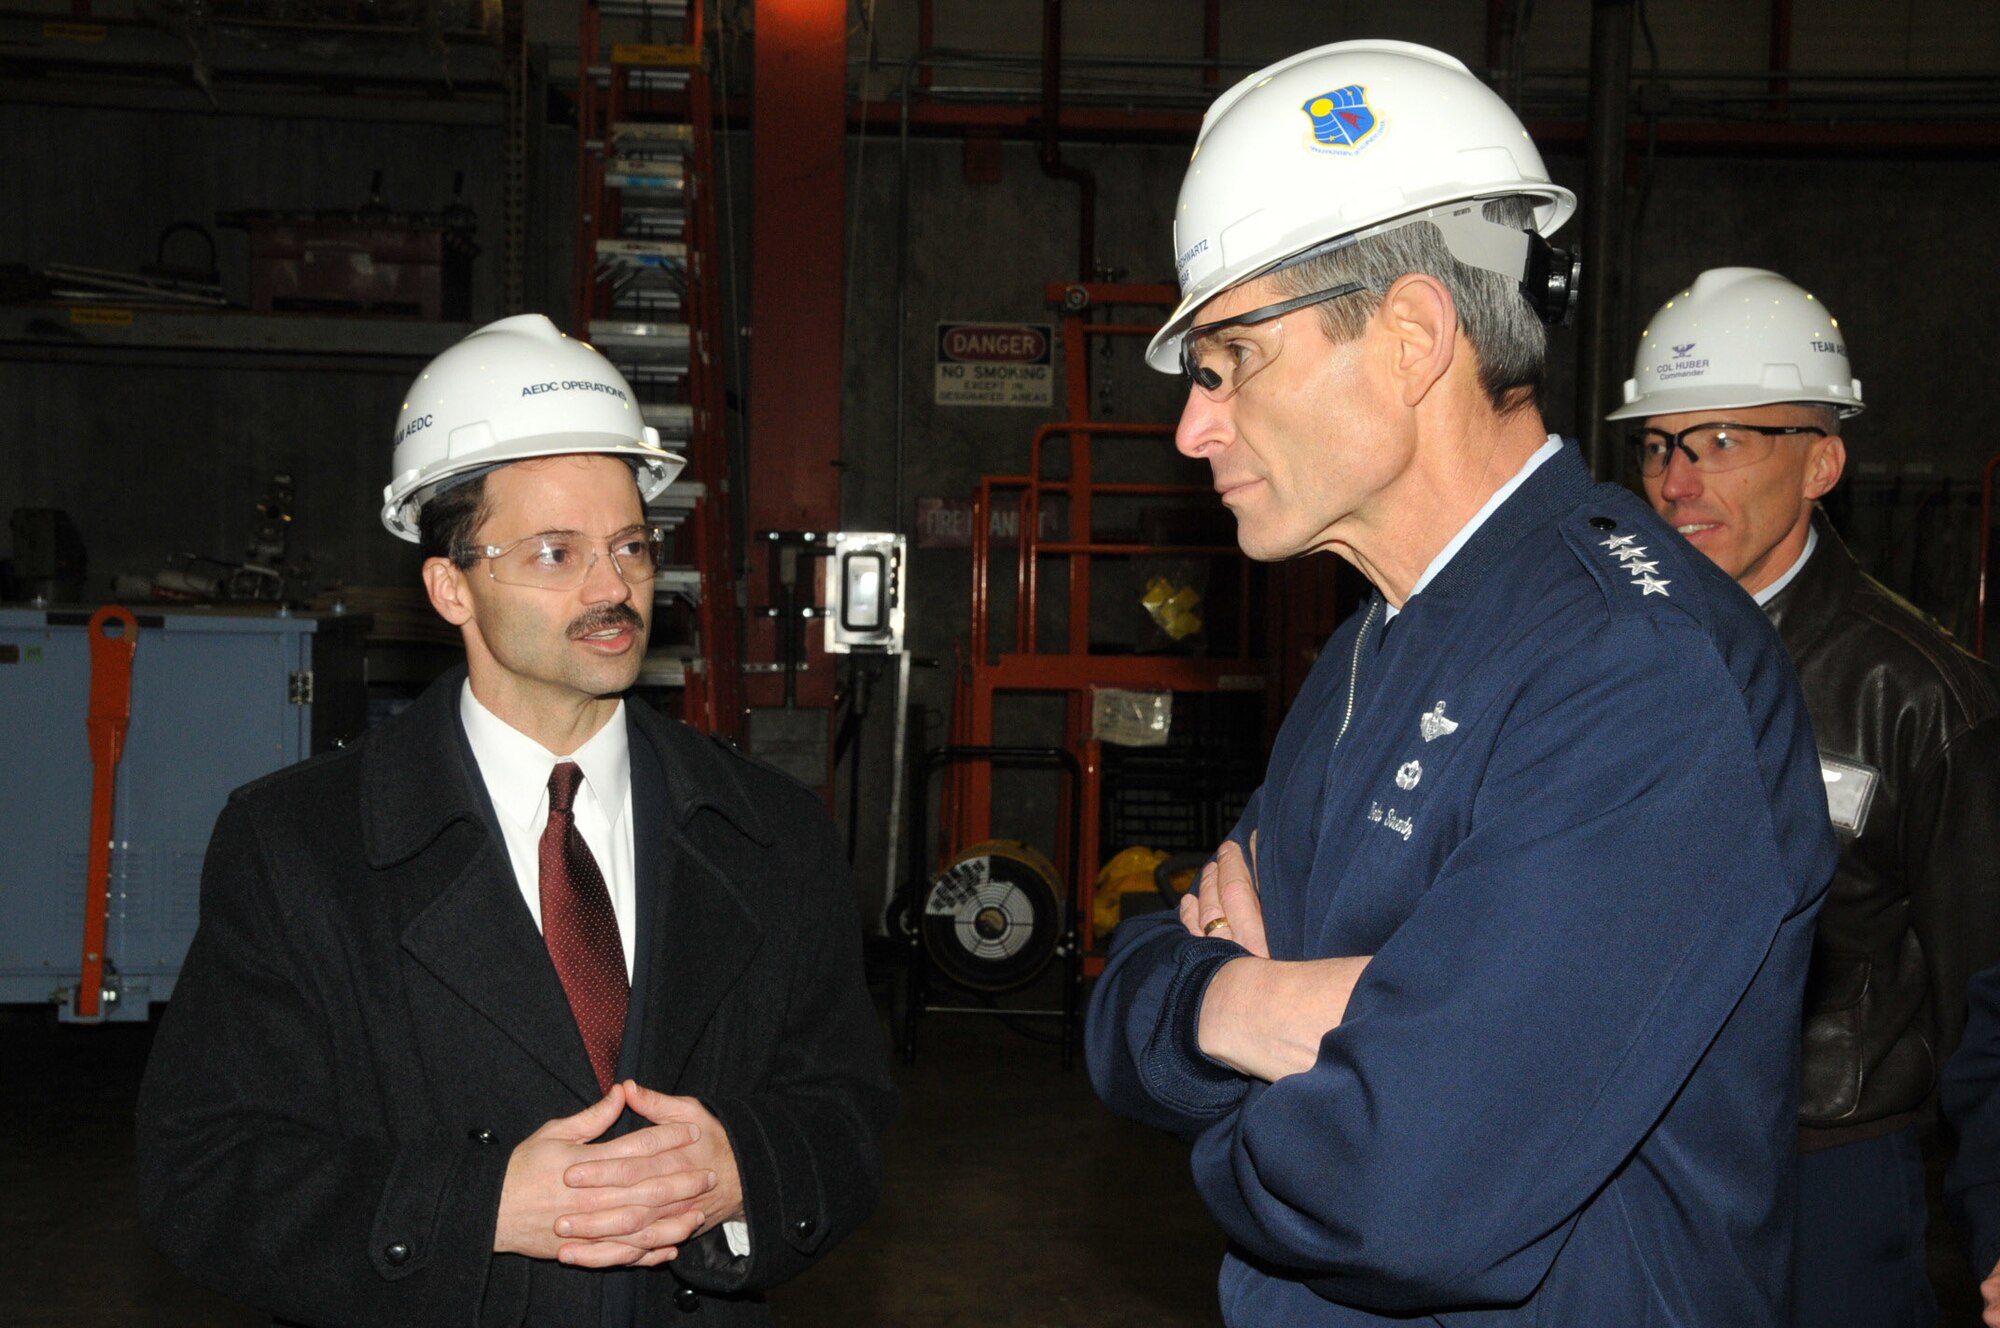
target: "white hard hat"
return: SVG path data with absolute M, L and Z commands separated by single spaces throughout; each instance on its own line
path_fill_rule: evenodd
M 1605 418 L 1615 420 L 1715 409 L 1743 408 L 1790 403 L 1819 403 L 1834 407 L 1843 419 L 1859 413 L 1864 407 L 1861 381 L 1852 377 L 1845 341 L 1836 319 L 1816 297 L 1778 274 L 1755 268 L 1729 267 L 1708 270 L 1656 312 L 1641 337 L 1631 378 L 1624 385 L 1624 405 Z
M 657 430 L 643 423 L 641 408 L 624 376 L 589 344 L 563 335 L 545 315 L 509 317 L 482 327 L 436 357 L 409 387 L 393 436 L 392 480 L 385 488 L 382 518 L 389 531 L 410 542 L 419 541 L 419 511 L 447 482 L 526 458 L 580 453 L 617 455 L 633 462 L 642 498 L 649 500 L 666 487 L 685 465 L 684 458 L 661 447 Z
M 1393 40 L 1339 42 L 1302 52 L 1249 76 L 1217 100 L 1205 116 L 1178 200 L 1174 229 L 1175 260 L 1182 300 L 1146 351 L 1149 365 L 1166 373 L 1179 371 L 1179 343 L 1201 306 L 1225 288 L 1258 276 L 1331 240 L 1354 239 L 1423 218 L 1438 221 L 1454 254 L 1470 264 L 1522 276 L 1529 245 L 1518 231 L 1510 248 L 1503 228 L 1480 221 L 1477 208 L 1443 206 L 1512 195 L 1534 198 L 1536 233 L 1550 235 L 1575 211 L 1575 195 L 1551 182 L 1540 156 L 1515 113 L 1460 62 L 1428 47 Z

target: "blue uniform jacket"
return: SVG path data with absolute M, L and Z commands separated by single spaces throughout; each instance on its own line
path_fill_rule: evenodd
M 2000 1264 L 2000 965 L 1978 973 L 1970 982 L 1966 1029 L 1962 1040 L 1943 1072 L 1941 1098 L 1945 1118 L 1956 1135 L 1957 1150 L 1945 1181 L 1946 1204 L 1978 1279 L 1985 1280 Z
M 1374 1324 L 1417 1313 L 1447 1324 L 1709 1328 L 1785 1321 L 1800 1010 L 1815 915 L 1837 856 L 1812 735 L 1795 676 L 1773 629 L 1749 598 L 1627 491 L 1593 482 L 1570 446 L 1530 476 L 1389 627 L 1378 598 L 1336 632 L 1282 727 L 1262 785 L 1232 837 L 1260 830 L 1260 885 L 1273 958 L 1374 955 L 1313 1070 L 1263 1085 L 1206 1058 L 1193 1039 L 1205 983 L 1240 947 L 1187 934 L 1170 914 L 1122 925 L 1091 1005 L 1086 1039 L 1093 1082 L 1113 1109 L 1191 1138 L 1197 1188 L 1232 1240 L 1219 1287 L 1230 1324 Z

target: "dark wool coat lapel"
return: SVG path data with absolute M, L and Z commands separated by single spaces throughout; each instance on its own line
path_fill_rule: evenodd
M 422 877 L 438 884 L 400 937 L 404 949 L 587 1104 L 599 1095 L 585 1049 L 541 936 L 525 905 L 456 714 L 460 688 L 449 680 L 430 689 L 403 716 L 405 723 L 363 754 L 364 830 L 370 864 L 384 869 L 421 857 Z M 756 951 L 762 924 L 712 855 L 741 833 L 762 846 L 774 842 L 771 830 L 727 759 L 707 739 L 665 721 L 638 702 L 628 702 L 639 907 L 634 977 L 647 1000 L 634 1003 L 641 1052 L 631 1071 L 648 1084 L 675 1084 L 715 1009 Z M 727 825 L 706 825 L 697 818 L 703 810 L 716 812 Z M 482 835 L 448 835 L 458 822 Z M 672 1016 L 642 1019 L 640 1006 Z
M 362 783 L 364 835 L 371 867 L 385 868 L 407 862 L 421 867 L 414 880 L 437 887 L 400 934 L 401 948 L 569 1089 L 580 1107 L 599 1098 L 599 1090 L 582 1039 L 543 940 L 523 899 L 482 782 L 472 764 L 458 718 L 459 686 L 441 685 L 430 688 L 404 715 L 411 723 L 365 750 Z M 460 825 L 476 833 L 445 834 Z

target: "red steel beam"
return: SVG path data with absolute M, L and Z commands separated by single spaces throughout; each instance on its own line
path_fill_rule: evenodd
M 1898 152 L 1986 153 L 2000 148 L 2000 121 L 1835 123 L 1759 120 L 1738 122 L 1672 121 L 1657 124 L 1657 145 L 1662 148 L 1732 152 L 1765 149 L 1879 154 Z M 1067 139 L 1129 142 L 1152 141 L 1190 146 L 1201 122 L 1200 112 L 1068 105 L 1060 113 L 1061 133 Z M 998 129 L 1005 138 L 1038 137 L 1040 123 L 1036 107 L 1013 103 L 918 102 L 909 108 L 912 132 L 933 134 L 961 132 L 969 128 Z M 1580 148 L 1588 132 L 1584 119 L 1535 119 L 1526 126 L 1538 145 Z M 849 128 L 867 125 L 869 134 L 898 131 L 899 104 L 873 102 L 850 108 Z M 1634 121 L 1629 140 L 1644 148 L 1644 124 Z
M 842 0 L 755 0 L 754 113 L 751 118 L 753 169 L 748 427 L 750 460 L 749 519 L 751 529 L 830 531 L 839 527 L 843 308 L 842 296 L 846 112 L 846 7 Z M 813 632 L 805 632 L 807 670 L 797 677 L 800 705 L 823 708 L 832 704 L 832 669 Z M 747 660 L 776 661 L 780 653 L 773 619 L 753 617 Z M 765 674 L 745 680 L 750 704 L 778 704 L 783 695 L 780 678 Z M 772 550 L 760 541 L 755 547 L 749 584 L 753 604 L 763 600 Z
M 1190 147 L 1201 120 L 1200 111 L 1133 109 L 1110 107 L 1064 105 L 1056 118 L 1064 138 L 1115 135 L 1121 138 L 1152 136 L 1181 141 Z M 1003 131 L 1017 130 L 1040 137 L 1043 120 L 1038 103 L 931 101 L 913 101 L 909 111 L 912 130 L 962 130 L 968 128 L 997 128 Z M 858 127 L 865 121 L 871 135 L 878 133 L 896 134 L 900 126 L 901 106 L 896 100 L 853 106 L 849 112 L 850 127 Z
M 1743 152 L 1772 149 L 1812 152 L 1885 154 L 1890 152 L 1927 151 L 1986 154 L 2000 149 L 2000 122 L 1834 124 L 1760 120 L 1739 122 L 1661 122 L 1656 133 L 1658 147 Z M 1527 123 L 1527 130 L 1539 146 L 1581 146 L 1588 130 L 1583 120 L 1544 120 Z M 1627 138 L 1643 148 L 1645 125 L 1635 120 Z

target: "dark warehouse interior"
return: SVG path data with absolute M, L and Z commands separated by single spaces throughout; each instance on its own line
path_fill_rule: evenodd
M 134 1116 L 142 1076 L 202 909 L 202 858 L 231 789 L 361 740 L 466 659 L 458 628 L 432 610 L 420 547 L 383 529 L 419 369 L 483 324 L 536 312 L 616 365 L 644 421 L 688 466 L 644 506 L 661 539 L 651 633 L 629 702 L 719 738 L 814 791 L 837 831 L 879 1034 L 899 1096 L 876 1215 L 769 1300 L 777 1322 L 807 1328 L 1169 1328 L 1222 1323 L 1216 1270 L 1230 1239 L 1197 1192 L 1186 1143 L 1105 1109 L 1081 1056 L 1083 1010 L 1121 920 L 1174 907 L 1257 790 L 1278 725 L 1329 638 L 1369 588 L 1336 557 L 1259 562 L 1241 547 L 1203 460 L 1174 446 L 1189 381 L 1148 364 L 1145 346 L 1176 305 L 1176 202 L 1207 107 L 1247 75 L 1307 47 L 1364 38 L 1424 44 L 1456 59 L 1507 104 L 1578 211 L 1550 241 L 1581 249 L 1580 301 L 1551 333 L 1542 414 L 1600 478 L 1642 491 L 1617 407 L 1648 321 L 1711 267 L 1775 270 L 1834 313 L 1868 408 L 1845 428 L 1846 474 L 1820 507 L 1864 571 L 1985 659 L 2000 453 L 1989 432 L 1990 324 L 2000 293 L 2000 5 L 1990 0 L 227 0 L 223 0 L 0 0 L 0 426 L 0 732 L 0 1268 L 0 1326 L 185 1328 L 271 1321 L 179 1272 L 142 1233 Z M 1933 1153 L 1929 1243 L 1940 1325 L 1981 1323 L 1979 1283 L 1934 1192 L 1945 1164 Z M 997 943 L 951 910 L 965 873 L 1003 883 L 1014 931 Z

